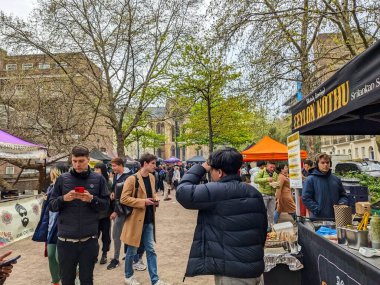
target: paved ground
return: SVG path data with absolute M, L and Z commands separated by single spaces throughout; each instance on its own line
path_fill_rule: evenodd
M 186 267 L 196 221 L 196 211 L 185 210 L 174 199 L 170 201 L 161 201 L 161 204 L 157 211 L 157 241 L 156 250 L 158 258 L 158 270 L 160 278 L 165 281 L 175 284 L 185 284 L 204 285 L 213 284 L 213 276 L 207 276 L 188 278 L 182 283 L 182 281 Z M 14 250 L 14 255 L 19 254 L 23 255 L 15 267 L 11 277 L 7 280 L 6 285 L 46 285 L 50 284 L 50 277 L 47 259 L 43 256 L 44 248 L 43 244 L 34 242 L 29 239 L 25 239 L 0 250 L 1 253 L 7 250 Z M 97 264 L 94 273 L 95 285 L 116 285 L 123 284 L 124 274 L 124 266 L 120 266 L 113 270 L 107 270 L 105 265 L 101 265 Z M 143 285 L 151 285 L 147 271 L 142 272 L 136 272 L 136 276 Z M 112 256 L 113 248 L 108 256 Z

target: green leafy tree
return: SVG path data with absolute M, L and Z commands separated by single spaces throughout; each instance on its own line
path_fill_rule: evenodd
M 106 118 L 108 126 L 114 130 L 118 156 L 124 157 L 124 141 L 139 125 L 145 111 L 149 106 L 160 99 L 162 92 L 154 92 L 158 87 L 165 85 L 165 70 L 176 52 L 177 42 L 192 29 L 192 20 L 196 21 L 197 1 L 187 0 L 149 0 L 139 1 L 117 0 L 40 0 L 29 19 L 25 21 L 5 15 L 0 11 L 0 21 L 2 25 L 0 32 L 1 42 L 15 50 L 33 53 L 37 52 L 45 54 L 48 60 L 60 64 L 58 53 L 73 52 L 82 54 L 86 64 L 82 72 L 75 63 L 62 70 L 76 70 L 70 73 L 74 79 L 78 73 L 87 76 L 92 76 L 88 83 L 92 94 L 96 99 L 86 101 L 89 112 L 96 113 Z M 72 83 L 78 93 L 84 93 L 83 88 L 72 79 Z
M 221 106 L 229 96 L 223 94 L 228 84 L 238 78 L 240 74 L 234 71 L 233 67 L 224 63 L 222 53 L 215 51 L 210 48 L 195 42 L 195 40 L 190 40 L 190 44 L 184 44 L 182 51 L 181 56 L 173 66 L 171 74 L 173 90 L 174 94 L 188 104 L 191 102 L 196 102 L 192 109 L 190 122 L 194 122 L 187 125 L 187 134 L 185 137 L 190 141 L 199 135 L 197 141 L 202 144 L 208 144 L 210 153 L 213 151 L 215 142 L 221 141 L 223 136 L 218 133 L 218 125 L 222 125 L 224 121 L 222 114 L 228 115 L 221 109 Z M 197 130 L 199 123 L 207 127 L 202 128 L 206 133 Z
M 255 117 L 250 108 L 249 103 L 245 96 L 230 97 L 226 98 L 219 95 L 211 107 L 211 122 L 213 133 L 212 141 L 214 145 L 230 145 L 239 148 L 242 146 L 252 142 L 253 137 L 252 126 Z M 208 113 L 207 105 L 205 101 L 200 101 L 194 105 L 190 113 L 188 120 L 183 126 L 183 134 L 179 139 L 190 145 L 204 145 L 209 143 L 209 122 L 206 120 Z
M 145 128 L 136 128 L 136 129 L 132 131 L 131 135 L 125 140 L 125 146 L 127 146 L 135 142 L 137 143 L 137 156 L 140 157 L 140 146 L 144 149 L 148 148 L 152 148 L 155 149 L 161 146 L 161 144 L 165 142 L 165 135 L 161 134 L 157 134 L 152 130 Z

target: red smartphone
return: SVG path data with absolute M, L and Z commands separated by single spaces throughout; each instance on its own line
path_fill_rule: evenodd
M 84 193 L 85 189 L 84 187 L 79 186 L 74 188 L 75 192 L 80 193 Z

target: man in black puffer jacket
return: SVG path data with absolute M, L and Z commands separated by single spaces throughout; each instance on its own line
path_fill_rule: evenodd
M 72 149 L 72 162 L 73 168 L 67 173 L 62 174 L 57 180 L 51 195 L 51 200 L 49 206 L 51 211 L 55 212 L 59 212 L 58 221 L 58 237 L 57 246 L 62 285 L 73 285 L 75 281 L 77 264 L 79 264 L 80 270 L 79 278 L 82 285 L 93 285 L 93 272 L 99 249 L 97 238 L 98 233 L 99 215 L 99 211 L 106 210 L 109 206 L 109 193 L 104 176 L 91 172 L 88 165 L 89 161 L 89 150 L 85 147 L 81 146 L 77 146 Z
M 226 148 L 213 152 L 210 156 L 208 161 L 202 165 L 194 165 L 183 177 L 177 190 L 176 197 L 179 203 L 185 208 L 199 210 L 196 229 L 185 276 L 190 277 L 198 275 L 215 275 L 215 285 L 230 284 L 238 285 L 249 284 L 256 285 L 261 284 L 264 270 L 264 245 L 266 240 L 267 222 L 266 210 L 262 196 L 254 187 L 241 181 L 238 173 L 243 161 L 242 155 L 234 148 Z M 204 174 L 209 171 L 213 182 L 198 185 Z

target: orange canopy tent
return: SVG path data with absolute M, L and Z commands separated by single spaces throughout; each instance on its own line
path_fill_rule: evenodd
M 287 146 L 265 135 L 258 143 L 248 149 L 241 152 L 242 153 L 244 162 L 256 161 L 261 160 L 272 160 L 277 161 L 284 160 L 288 160 L 288 150 Z M 301 149 L 301 159 L 307 159 L 307 152 Z

